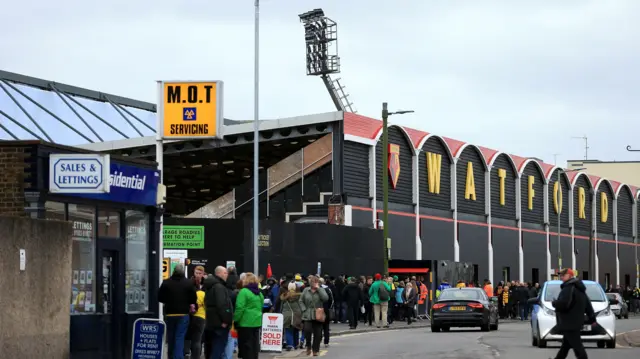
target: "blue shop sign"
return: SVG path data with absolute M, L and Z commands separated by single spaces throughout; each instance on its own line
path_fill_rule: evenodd
M 162 356 L 164 348 L 164 336 L 166 327 L 165 323 L 157 319 L 147 318 L 140 318 L 134 322 L 131 359 L 162 359 Z
M 94 194 L 85 193 L 69 194 L 71 196 L 107 201 L 119 202 L 149 206 L 155 206 L 157 201 L 157 193 L 160 176 L 158 171 L 127 165 L 111 162 L 110 167 L 110 192 Z

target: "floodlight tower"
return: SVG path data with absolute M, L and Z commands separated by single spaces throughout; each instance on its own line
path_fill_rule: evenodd
M 324 15 L 323 9 L 315 9 L 299 15 L 300 20 L 303 24 L 305 31 L 306 55 L 306 70 L 308 76 L 320 76 L 326 87 L 337 110 L 341 111 L 356 112 L 353 108 L 353 104 L 347 99 L 349 95 L 345 93 L 344 88 L 338 79 L 333 80 L 330 75 L 340 73 L 340 58 L 338 54 L 337 29 L 337 23 Z

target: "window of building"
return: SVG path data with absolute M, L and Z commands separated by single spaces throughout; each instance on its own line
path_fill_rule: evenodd
M 95 313 L 96 309 L 95 304 L 95 300 L 96 286 L 94 277 L 95 265 L 95 208 L 90 206 L 68 204 L 68 217 L 72 224 L 72 281 L 71 314 L 80 314 Z
M 103 237 L 120 238 L 120 212 L 115 210 L 105 209 L 100 208 L 98 212 L 98 228 L 97 237 Z
M 127 297 L 125 309 L 127 313 L 138 313 L 148 311 L 148 256 L 149 234 L 149 214 L 138 211 L 127 211 L 125 220 L 126 228 L 126 269 L 125 280 Z
M 45 204 L 45 219 L 57 220 L 66 221 L 66 208 L 65 203 L 47 201 Z
M 502 272 L 502 279 L 506 284 L 506 282 L 510 282 L 510 267 L 503 267 Z

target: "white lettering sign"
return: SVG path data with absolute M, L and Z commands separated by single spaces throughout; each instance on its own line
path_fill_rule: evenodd
M 50 154 L 50 179 L 49 188 L 51 193 L 109 193 L 112 180 L 110 173 L 110 156 L 101 154 Z M 134 179 L 129 182 L 128 177 L 125 186 L 140 186 Z M 142 182 L 142 186 L 144 186 L 144 179 L 138 179 L 138 182 Z M 122 175 L 122 179 L 127 178 Z

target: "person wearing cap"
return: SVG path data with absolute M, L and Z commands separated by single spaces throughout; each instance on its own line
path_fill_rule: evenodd
M 587 359 L 588 357 L 580 337 L 580 333 L 584 324 L 585 313 L 591 325 L 596 325 L 596 317 L 590 301 L 586 293 L 586 288 L 582 281 L 574 277 L 574 271 L 568 267 L 560 271 L 559 276 L 562 281 L 561 290 L 556 300 L 552 301 L 552 306 L 555 308 L 557 321 L 557 328 L 563 335 L 562 344 L 560 349 L 554 359 L 566 359 L 570 349 L 572 348 L 577 359 Z

